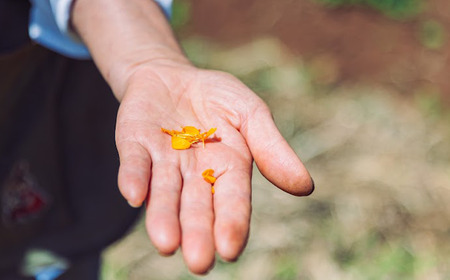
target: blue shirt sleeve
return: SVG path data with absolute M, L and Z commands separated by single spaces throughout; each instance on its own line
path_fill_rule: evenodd
M 31 4 L 29 28 L 29 35 L 32 40 L 45 47 L 68 57 L 80 59 L 90 59 L 90 54 L 87 48 L 76 34 L 70 29 L 70 13 L 73 0 L 30 0 Z M 171 17 L 171 10 L 172 0 L 148 0 L 157 2 L 160 5 L 167 17 Z

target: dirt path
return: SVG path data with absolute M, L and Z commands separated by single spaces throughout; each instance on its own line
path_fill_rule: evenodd
M 358 8 L 330 10 L 322 7 L 309 0 L 249 0 L 245 1 L 235 0 L 219 1 L 197 0 L 192 2 L 192 20 L 189 27 L 185 32 L 189 35 L 198 35 L 207 37 L 224 44 L 235 45 L 266 35 L 276 36 L 294 52 L 302 57 L 320 72 L 328 72 L 323 82 L 329 84 L 345 82 L 349 83 L 376 83 L 391 86 L 397 91 L 407 94 L 413 94 L 420 92 L 427 94 L 440 94 L 445 97 L 445 102 L 450 106 L 450 46 L 447 41 L 439 50 L 431 50 L 424 47 L 419 40 L 419 30 L 424 22 L 431 19 L 439 23 L 446 32 L 450 32 L 450 2 L 446 0 L 430 0 L 426 9 L 420 16 L 405 22 L 401 22 L 389 19 L 375 12 Z

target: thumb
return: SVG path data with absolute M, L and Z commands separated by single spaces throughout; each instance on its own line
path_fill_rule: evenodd
M 255 110 L 253 110 L 253 114 L 247 116 L 247 121 L 243 123 L 246 125 L 240 129 L 246 140 L 258 168 L 265 178 L 281 189 L 291 194 L 298 196 L 303 196 L 311 194 L 314 189 L 314 183 L 309 173 L 297 155 L 280 133 L 274 122 L 269 109 L 261 99 Z

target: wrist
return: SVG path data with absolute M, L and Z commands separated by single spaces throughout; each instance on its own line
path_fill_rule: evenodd
M 125 94 L 133 83 L 137 81 L 139 83 L 145 80 L 150 80 L 155 81 L 155 77 L 158 77 L 157 81 L 162 82 L 162 78 L 168 78 L 177 74 L 183 71 L 196 69 L 185 56 L 177 53 L 162 51 L 158 54 L 154 52 L 143 54 L 134 54 L 135 58 L 131 57 L 121 60 L 117 60 L 117 62 L 110 70 L 107 74 L 107 80 L 111 87 L 116 98 L 121 102 Z
M 72 25 L 88 47 L 94 61 L 106 80 L 112 88 L 117 98 L 121 100 L 120 92 L 124 91 L 129 78 L 141 65 L 174 64 L 185 65 L 189 64 L 180 47 L 165 16 L 158 5 L 154 1 L 144 0 L 75 0 L 72 12 Z

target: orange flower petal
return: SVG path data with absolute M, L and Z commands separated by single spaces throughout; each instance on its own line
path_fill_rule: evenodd
M 214 174 L 214 170 L 212 169 L 206 169 L 206 170 L 202 172 L 202 176 L 210 176 Z
M 202 173 L 202 175 L 203 177 L 205 181 L 206 181 L 211 184 L 214 184 L 216 180 L 217 179 L 213 176 L 214 170 L 212 169 L 208 169 L 206 170 Z
M 202 141 L 204 147 L 205 143 L 205 139 L 212 135 L 216 130 L 216 128 L 212 128 L 207 132 L 201 134 L 199 129 L 192 126 L 186 126 L 182 128 L 182 131 L 170 130 L 162 128 L 161 127 L 161 131 L 168 134 L 172 136 L 172 147 L 175 149 L 187 149 L 193 144 Z
M 192 136 L 188 134 L 177 134 L 173 136 L 184 139 L 190 142 L 191 144 L 199 142 L 199 139 L 198 141 L 197 137 Z
M 187 140 L 176 136 L 172 136 L 172 148 L 174 149 L 181 150 L 190 148 L 191 144 L 192 143 Z
M 200 130 L 192 126 L 185 126 L 184 128 L 183 126 L 182 132 L 183 134 L 187 134 L 193 136 L 199 135 L 200 134 Z
M 208 138 L 210 136 L 215 133 L 215 130 L 216 132 L 217 128 L 211 128 L 209 131 L 203 134 L 204 139 Z
M 162 128 L 161 127 L 162 132 L 166 133 L 172 136 L 175 135 L 176 132 L 173 130 L 169 130 Z
M 214 184 L 216 180 L 217 179 L 213 176 L 206 176 L 204 177 L 205 181 L 206 181 L 211 184 Z

